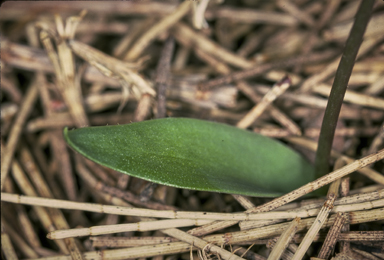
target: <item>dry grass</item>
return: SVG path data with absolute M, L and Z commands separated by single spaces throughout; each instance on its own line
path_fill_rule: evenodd
M 7 259 L 122 259 L 132 258 L 175 259 L 310 259 L 384 259 L 384 165 L 383 161 L 384 117 L 384 1 L 377 2 L 354 68 L 341 112 L 332 152 L 334 171 L 321 179 L 274 200 L 185 190 L 153 185 L 141 180 L 106 169 L 77 155 L 66 146 L 61 131 L 64 126 L 75 127 L 128 123 L 162 117 L 191 117 L 231 124 L 282 140 L 313 160 L 322 117 L 343 47 L 360 1 L 312 1 L 308 0 L 227 2 L 202 0 L 179 3 L 175 1 L 67 2 L 6 2 L 0 9 L 1 47 L 1 128 L 2 258 Z M 312 190 L 331 183 L 327 197 L 312 199 L 303 196 Z M 281 81 L 288 74 L 290 81 Z

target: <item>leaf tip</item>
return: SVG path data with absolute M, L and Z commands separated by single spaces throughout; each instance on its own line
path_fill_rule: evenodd
M 65 139 L 67 139 L 68 133 L 68 127 L 64 127 L 63 131 L 63 135 Z
M 73 146 L 71 141 L 69 137 L 69 133 L 67 132 L 69 132 L 68 127 L 65 127 L 63 130 L 63 135 L 64 139 L 69 146 L 71 147 Z

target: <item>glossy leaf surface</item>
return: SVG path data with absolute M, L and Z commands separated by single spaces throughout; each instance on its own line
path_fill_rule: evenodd
M 264 136 L 223 124 L 194 119 L 180 118 L 166 118 L 122 125 L 82 128 L 75 130 L 64 129 L 64 135 L 67 142 L 73 149 L 88 158 L 100 164 L 126 174 L 161 184 L 189 189 L 264 197 L 273 197 L 281 195 L 314 180 L 314 168 L 298 154 L 283 144 L 277 141 Z

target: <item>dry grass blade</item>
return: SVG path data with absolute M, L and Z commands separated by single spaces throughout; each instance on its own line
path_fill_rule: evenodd
M 332 227 L 328 233 L 320 252 L 318 256 L 318 258 L 324 259 L 328 259 L 333 249 L 334 248 L 339 236 L 344 223 L 346 219 L 346 215 L 342 213 L 338 213 L 336 217 L 334 225 Z
M 76 77 L 74 65 L 74 59 L 71 51 L 65 40 L 69 36 L 65 34 L 68 29 L 72 29 L 75 30 L 76 26 L 72 25 L 73 22 L 77 23 L 85 13 L 81 13 L 80 16 L 67 22 L 66 27 L 64 27 L 61 17 L 57 15 L 55 17 L 57 32 L 52 29 L 47 25 L 43 23 L 37 25 L 43 29 L 40 33 L 40 38 L 44 46 L 53 65 L 57 79 L 57 87 L 69 108 L 70 112 L 78 127 L 89 125 L 88 120 L 81 101 L 82 99 L 80 90 L 80 86 L 76 80 Z M 55 51 L 52 41 L 54 38 L 58 52 Z M 74 32 L 70 33 L 74 35 Z
M 103 236 L 100 236 L 96 237 L 90 237 L 91 242 L 92 240 L 92 245 L 95 247 L 108 247 L 119 248 L 139 246 L 152 245 L 160 244 L 165 243 L 176 242 L 177 240 L 178 239 L 162 236 L 164 237 L 155 237 L 151 236 L 143 237 L 113 237 Z
M 181 220 L 163 220 L 148 222 L 141 222 L 126 224 L 109 225 L 101 226 L 96 226 L 88 228 L 74 229 L 55 231 L 51 232 L 46 236 L 50 239 L 61 239 L 73 237 L 88 236 L 101 235 L 117 233 L 121 232 L 138 231 L 142 232 L 147 231 L 158 230 L 170 228 L 182 227 L 194 225 L 202 225 L 212 222 L 209 220 L 193 220 L 183 219 Z
M 277 108 L 273 104 L 269 103 L 269 110 L 271 115 L 274 119 L 285 127 L 286 127 L 289 132 L 297 135 L 301 135 L 301 131 L 297 124 L 286 115 Z M 212 56 L 200 50 L 196 50 L 196 54 L 203 60 L 215 68 L 216 71 L 221 74 L 231 74 L 231 69 L 225 64 L 216 59 Z M 242 80 L 236 81 L 236 86 L 238 89 L 255 103 L 258 104 L 262 99 L 252 88 L 248 83 Z M 207 92 L 203 89 L 202 91 Z
M 18 258 L 15 251 L 13 247 L 10 239 L 8 235 L 9 234 L 4 233 L 4 235 L 2 232 L 1 236 L 2 246 L 2 250 L 6 259 L 13 259 L 17 260 Z M 36 256 L 32 256 L 32 257 L 36 257 L 37 255 Z
M 308 249 L 310 245 L 326 220 L 331 211 L 334 206 L 334 203 L 338 195 L 338 191 L 341 183 L 341 178 L 332 183 L 328 191 L 327 198 L 324 204 L 316 218 L 314 223 L 308 231 L 293 257 L 293 259 L 302 259 L 305 253 Z M 335 168 L 340 168 L 343 162 L 339 160 L 335 163 Z
M 249 23 L 266 23 L 277 24 L 285 26 L 293 26 L 297 24 L 297 19 L 296 19 L 290 15 L 288 15 L 276 12 L 271 12 L 265 11 L 261 12 L 259 11 L 239 8 L 231 7 L 232 8 L 226 7 L 222 7 L 215 10 L 211 10 L 207 14 L 208 17 L 212 17 L 232 19 Z
M 28 93 L 22 103 L 24 103 L 20 109 L 16 119 L 11 129 L 11 133 L 7 141 L 7 144 L 2 147 L 1 166 L 1 190 L 3 190 L 3 185 L 7 177 L 9 169 L 10 168 L 14 153 L 23 128 L 23 124 L 24 124 L 38 95 L 38 90 L 36 85 L 32 85 L 29 89 Z
M 64 219 L 60 215 L 59 211 L 54 210 L 52 211 L 44 209 L 39 207 L 35 207 L 34 209 L 40 220 L 43 225 L 48 232 L 55 230 L 57 225 L 57 228 L 68 227 L 68 224 L 66 224 Z M 33 196 L 37 196 L 37 192 L 33 186 L 29 181 L 21 167 L 20 164 L 14 161 L 12 166 L 12 170 L 13 176 L 17 182 L 19 187 L 23 190 L 24 193 Z M 64 243 L 64 241 L 57 241 L 56 243 L 63 253 L 67 253 L 72 251 L 73 255 L 76 259 L 82 259 L 78 247 L 73 243 L 73 239 L 69 239 L 71 240 L 67 241 L 68 244 Z M 50 217 L 51 213 L 53 216 L 53 218 Z M 67 248 L 67 244 L 69 248 Z
M 301 91 L 306 92 L 310 91 L 312 87 L 325 80 L 335 73 L 340 60 L 341 59 L 337 58 L 325 68 L 318 73 L 305 80 L 302 84 Z M 384 38 L 384 36 L 380 35 L 375 35 L 377 36 L 370 37 L 364 41 L 363 42 L 359 50 L 357 57 L 358 58 L 365 54 L 374 46 Z
M 315 22 L 313 18 L 304 11 L 301 11 L 295 4 L 290 1 L 278 1 L 277 4 L 280 8 L 286 11 L 308 26 L 313 27 L 315 24 Z
M 307 206 L 290 211 L 279 211 L 255 213 L 222 213 L 199 212 L 164 210 L 158 210 L 116 206 L 68 201 L 43 198 L 17 195 L 18 194 L 2 193 L 2 201 L 39 206 L 65 209 L 78 210 L 82 209 L 85 211 L 120 215 L 144 217 L 151 217 L 177 219 L 185 219 L 192 218 L 196 220 L 223 220 L 246 221 L 245 223 L 252 224 L 251 220 L 289 219 L 299 217 L 305 218 L 306 217 L 316 216 L 319 212 L 320 205 L 318 204 Z M 361 200 L 365 200 L 367 202 L 359 203 L 352 203 L 349 201 L 344 205 L 337 204 L 339 205 L 333 207 L 333 212 L 343 212 L 356 211 L 382 207 L 384 204 L 384 199 L 377 199 L 370 194 L 365 194 L 369 199 L 358 198 Z M 251 212 L 255 209 L 253 207 L 248 209 Z
M 254 66 L 254 64 L 247 60 L 228 51 L 220 46 L 214 42 L 208 39 L 203 35 L 194 31 L 189 27 L 186 24 L 180 23 L 173 28 L 173 34 L 176 39 L 184 45 L 197 48 L 231 65 L 241 68 L 250 68 Z
M 224 259 L 233 260 L 239 260 L 244 258 L 239 257 L 233 253 L 227 251 L 217 246 L 197 237 L 191 235 L 182 231 L 176 229 L 172 229 L 170 230 L 164 230 L 163 233 L 168 234 L 173 237 L 177 238 L 199 248 L 205 252 L 214 254 Z
M 384 110 L 384 99 L 366 95 L 360 94 L 353 91 L 347 91 L 345 94 L 344 101 L 349 103 L 356 104 L 363 106 L 371 107 L 377 109 Z M 323 84 L 318 84 L 320 85 L 315 86 L 312 91 L 319 94 L 329 96 L 330 91 L 331 87 L 327 85 Z
M 175 24 L 185 15 L 189 12 L 193 3 L 186 1 L 182 4 L 180 4 L 178 8 L 172 14 L 167 16 L 164 18 L 144 34 L 141 37 L 125 56 L 124 60 L 129 60 L 127 61 L 135 60 L 139 57 L 146 47 L 150 44 L 152 40 L 162 32 L 173 26 Z
M 195 3 L 194 7 L 193 24 L 196 29 L 201 29 L 204 27 L 208 27 L 208 25 L 204 17 L 205 11 L 208 5 L 209 1 L 210 0 L 204 0 L 199 3 L 200 4 Z
M 114 77 L 122 81 L 122 86 L 127 92 L 129 84 L 133 84 L 138 88 L 142 94 L 148 94 L 154 96 L 155 92 L 145 79 L 143 79 L 140 75 L 133 71 L 133 69 L 137 69 L 140 65 L 136 64 L 132 64 L 125 62 L 119 60 L 109 56 L 91 47 L 79 42 L 73 40 L 69 42 L 69 45 L 75 53 L 81 57 L 86 60 L 92 65 L 99 69 L 103 74 L 110 77 Z M 124 100 L 126 103 L 127 97 Z
M 286 223 L 265 228 L 260 228 L 245 232 L 239 232 L 215 235 L 207 236 L 203 239 L 211 243 L 215 243 L 220 244 L 225 243 L 229 243 L 233 244 L 244 241 L 248 239 L 253 240 L 278 235 L 280 235 L 282 230 L 287 228 L 290 223 Z M 153 256 L 172 253 L 180 252 L 180 247 L 184 248 L 183 252 L 187 252 L 191 249 L 188 243 L 173 242 L 175 243 L 166 243 L 155 246 L 146 246 L 128 249 L 112 250 L 104 250 L 104 256 L 113 257 L 121 257 L 128 254 L 132 255 L 147 256 Z M 383 217 L 383 209 L 378 210 L 368 211 L 351 214 L 349 223 L 352 224 L 368 222 L 380 219 Z M 298 228 L 299 232 L 309 227 L 313 224 L 314 218 L 302 222 Z M 85 259 L 90 259 L 97 256 L 100 252 L 99 251 L 89 252 L 84 253 Z M 334 221 L 334 217 L 331 217 L 324 227 L 330 227 Z M 64 256 L 63 259 L 69 259 Z M 168 230 L 169 232 L 173 230 Z
M 236 126 L 240 128 L 246 128 L 250 126 L 263 112 L 268 106 L 271 103 L 282 94 L 289 88 L 291 84 L 291 80 L 287 77 L 285 77 L 273 86 L 271 89 L 254 108 L 251 109 L 248 113 L 242 120 L 238 122 Z
M 237 80 L 245 79 L 258 76 L 267 72 L 273 69 L 280 69 L 294 66 L 295 65 L 316 63 L 322 61 L 327 60 L 333 56 L 334 56 L 334 53 L 328 52 L 326 53 L 317 53 L 310 56 L 306 55 L 302 57 L 297 57 L 282 61 L 271 63 L 266 63 L 254 68 L 238 72 L 235 72 L 227 76 L 222 77 L 205 82 L 200 84 L 200 88 L 205 89 L 209 89 L 216 86 L 230 83 Z M 249 66 L 244 67 L 249 69 Z M 231 63 L 228 61 L 229 65 Z
M 340 233 L 337 239 L 341 241 L 384 241 L 384 232 L 382 231 L 351 231 L 347 233 Z
M 292 222 L 290 226 L 284 231 L 277 241 L 273 248 L 273 249 L 269 255 L 268 259 L 271 260 L 276 259 L 280 259 L 281 256 L 295 234 L 295 233 L 300 222 L 300 218 L 295 218 Z
M 171 63 L 174 47 L 174 39 L 171 37 L 169 37 L 166 42 L 163 49 L 156 71 L 157 75 L 156 76 L 156 80 L 157 98 L 158 102 L 157 107 L 157 118 L 162 118 L 166 116 L 166 96 L 167 82 L 169 79 Z

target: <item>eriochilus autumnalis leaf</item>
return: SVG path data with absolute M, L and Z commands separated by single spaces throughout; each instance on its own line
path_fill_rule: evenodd
M 291 191 L 315 179 L 313 166 L 304 159 L 297 153 L 280 142 L 264 136 L 224 124 L 194 119 L 182 118 L 166 118 L 133 123 L 124 125 L 89 127 L 72 130 L 64 129 L 64 135 L 67 142 L 72 148 L 89 159 L 117 171 L 133 176 L 157 183 L 187 189 L 227 193 L 263 197 L 275 197 Z

